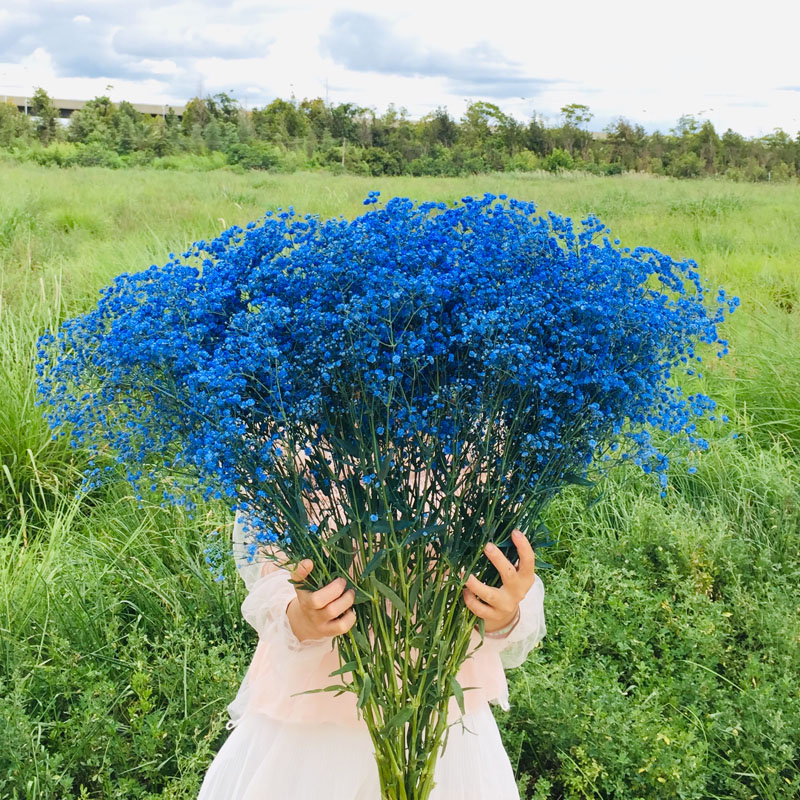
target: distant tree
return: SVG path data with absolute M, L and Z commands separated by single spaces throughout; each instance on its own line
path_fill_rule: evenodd
M 122 154 L 127 154 L 142 148 L 144 142 L 143 115 L 134 108 L 132 104 L 126 101 L 121 101 L 112 117 L 112 123 L 116 133 L 116 151 Z
M 742 169 L 747 160 L 748 143 L 742 135 L 728 128 L 722 136 L 720 140 L 720 148 L 718 158 L 718 162 L 720 166 L 720 170 L 724 172 L 730 169 Z
M 108 149 L 115 149 L 117 145 L 116 126 L 117 110 L 108 96 L 101 96 L 88 101 L 84 106 L 71 114 L 69 122 L 68 137 L 70 141 L 97 144 Z
M 464 144 L 482 151 L 487 145 L 492 133 L 490 122 L 493 118 L 495 109 L 500 110 L 493 104 L 479 101 L 475 102 L 469 102 L 467 108 L 460 121 L 459 138 Z
M 403 166 L 400 174 L 406 173 L 409 164 L 424 153 L 427 146 L 422 139 L 422 127 L 410 120 L 408 110 L 404 107 L 398 109 L 391 102 L 382 116 L 376 122 L 376 126 L 373 132 L 373 141 L 376 145 L 381 146 L 390 153 L 395 154 Z
M 430 147 L 435 144 L 439 144 L 445 147 L 452 147 L 456 142 L 458 135 L 458 127 L 456 123 L 449 115 L 445 107 L 440 106 L 434 111 L 425 116 L 421 121 L 422 130 L 421 135 L 422 141 Z
M 170 137 L 170 132 L 165 118 L 161 116 L 155 116 L 149 125 L 148 138 L 148 148 L 156 157 L 163 157 L 174 153 L 174 149 Z
M 482 101 L 470 102 L 462 119 L 460 131 L 460 141 L 479 153 L 488 170 L 502 170 L 508 158 L 525 146 L 525 132 L 522 126 L 512 117 L 506 114 L 495 104 Z
M 173 108 L 169 105 L 166 115 L 163 117 L 166 131 L 166 138 L 168 145 L 168 152 L 166 154 L 177 152 L 180 146 L 182 138 L 182 121 L 178 117 Z
M 582 128 L 588 125 L 594 115 L 590 112 L 589 107 L 583 104 L 572 103 L 564 106 L 560 109 L 562 116 L 564 125 L 575 128 Z
M 117 126 L 117 144 L 116 148 L 119 153 L 126 154 L 133 152 L 137 144 L 137 132 L 135 124 L 126 114 L 120 117 Z
M 294 103 L 286 101 L 280 98 L 276 98 L 267 106 L 262 109 L 254 109 L 251 117 L 256 136 L 266 141 L 275 142 L 288 146 L 295 144 L 306 135 L 309 129 L 309 123 L 302 111 L 298 109 Z
M 707 120 L 702 123 L 699 131 L 695 135 L 695 143 L 696 151 L 703 165 L 703 171 L 710 175 L 716 172 L 716 163 L 720 144 L 720 140 L 711 122 Z
M 611 164 L 619 164 L 622 170 L 636 170 L 639 163 L 644 160 L 647 144 L 647 138 L 645 130 L 639 125 L 635 126 L 627 120 L 621 117 L 615 122 L 606 127 L 607 136 L 605 142 L 608 160 Z
M 540 156 L 544 156 L 550 153 L 553 147 L 552 142 L 552 137 L 549 130 L 545 126 L 543 121 L 537 113 L 533 112 L 531 120 L 528 124 L 524 135 L 525 147 L 532 152 Z
M 363 159 L 369 166 L 371 174 L 375 176 L 386 175 L 399 175 L 403 174 L 403 161 L 401 155 L 395 152 L 390 152 L 381 147 L 370 147 L 364 151 Z
M 54 103 L 45 90 L 39 87 L 35 90 L 31 99 L 30 109 L 31 113 L 36 119 L 34 126 L 35 133 L 40 142 L 46 146 L 56 138 L 59 113 Z
M 10 101 L 4 102 L 0 102 L 0 146 L 9 148 L 17 141 L 29 138 L 33 132 L 33 127 L 31 121 L 24 113 L 20 112 L 14 103 Z
M 305 99 L 300 103 L 299 109 L 306 118 L 317 141 L 324 147 L 328 144 L 332 136 L 331 132 L 332 116 L 330 110 L 326 105 L 322 98 L 315 98 L 311 100 Z
M 702 174 L 703 164 L 699 155 L 693 151 L 689 151 L 684 153 L 671 163 L 668 173 L 674 177 L 683 178 L 691 178 L 698 177 Z
M 241 109 L 236 119 L 236 133 L 238 141 L 242 143 L 246 143 L 255 138 L 256 134 L 252 118 L 252 112 Z
M 239 114 L 240 108 L 238 101 L 228 94 L 221 92 L 212 96 L 206 97 L 204 102 L 211 116 L 222 122 L 236 123 Z
M 662 167 L 669 162 L 670 145 L 670 141 L 661 131 L 656 131 L 647 138 L 646 146 L 648 158 L 651 163 L 655 162 Z
M 203 135 L 203 128 L 199 122 L 193 124 L 190 133 L 188 147 L 190 151 L 195 154 L 201 154 L 205 152 L 206 148 L 205 141 Z
M 585 128 L 593 117 L 587 105 L 573 103 L 561 107 L 562 123 L 559 137 L 561 146 L 572 155 L 579 154 L 585 158 L 592 141 L 591 135 Z
M 696 133 L 700 127 L 700 123 L 694 115 L 682 115 L 677 122 L 676 127 L 671 130 L 672 134 L 679 138 L 689 137 Z
M 192 135 L 193 130 L 196 125 L 199 125 L 201 132 L 213 117 L 205 100 L 198 97 L 194 97 L 186 104 L 182 118 L 181 125 L 184 133 Z
M 545 160 L 544 165 L 549 171 L 556 172 L 563 170 L 568 170 L 574 168 L 574 160 L 569 152 L 560 148 L 554 148 L 551 154 Z
M 375 109 L 365 109 L 355 118 L 356 124 L 356 134 L 359 145 L 365 148 L 372 148 L 375 143 L 375 139 L 374 135 L 380 126 Z
M 202 131 L 202 136 L 206 146 L 209 151 L 217 151 L 222 149 L 222 133 L 220 124 L 216 117 L 212 117 Z
M 760 142 L 766 150 L 768 169 L 773 170 L 780 164 L 785 165 L 791 175 L 795 173 L 800 162 L 800 144 L 792 139 L 790 135 L 780 128 L 776 128 L 773 132 L 760 138 Z
M 344 138 L 350 143 L 354 144 L 359 143 L 357 130 L 358 128 L 357 118 L 367 109 L 362 108 L 353 103 L 339 103 L 330 109 L 331 118 L 330 125 L 330 132 L 335 142 L 340 144 Z

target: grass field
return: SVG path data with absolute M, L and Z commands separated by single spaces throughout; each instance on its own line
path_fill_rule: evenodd
M 254 648 L 254 633 L 240 620 L 241 586 L 233 577 L 216 584 L 203 563 L 208 533 L 231 523 L 222 507 L 206 503 L 192 519 L 184 511 L 137 506 L 124 484 L 74 497 L 85 455 L 52 441 L 35 402 L 34 342 L 47 325 L 87 309 L 114 275 L 167 261 L 168 254 L 281 206 L 328 217 L 360 215 L 367 192 L 449 202 L 488 191 L 507 194 L 576 218 L 595 211 L 626 245 L 648 245 L 698 262 L 704 275 L 741 297 L 742 305 L 726 325 L 732 353 L 721 362 L 711 359 L 702 383 L 732 417 L 729 427 L 706 431 L 712 448 L 696 461 L 697 473 L 674 470 L 665 500 L 641 473 L 617 471 L 591 508 L 582 492 L 570 488 L 553 503 L 547 517 L 557 543 L 541 557 L 554 565 L 541 573 L 546 589 L 547 637 L 522 668 L 509 673 L 513 709 L 497 716 L 525 798 L 791 798 L 800 796 L 800 303 L 800 202 L 797 186 L 660 179 L 642 176 L 503 175 L 456 179 L 368 179 L 307 174 L 62 170 L 0 164 L 0 640 L 0 798 L 192 798 L 215 751 L 224 740 L 225 704 L 231 700 Z

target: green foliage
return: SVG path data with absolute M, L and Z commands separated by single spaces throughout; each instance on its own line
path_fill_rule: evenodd
M 33 128 L 29 117 L 20 112 L 11 101 L 0 103 L 0 147 L 10 148 L 15 142 L 27 140 L 32 136 Z
M 535 111 L 527 125 L 504 112 L 498 105 L 484 101 L 470 102 L 459 123 L 441 106 L 418 121 L 410 121 L 407 110 L 390 103 L 383 115 L 353 103 L 327 104 L 321 99 L 276 99 L 264 107 L 247 111 L 228 93 L 190 99 L 180 120 L 171 108 L 162 116 L 141 115 L 129 102 L 112 103 L 108 97 L 96 97 L 71 116 L 66 135 L 72 143 L 95 146 L 85 157 L 69 160 L 58 154 L 44 156 L 28 145 L 34 131 L 45 147 L 64 137 L 63 128 L 56 124 L 57 110 L 44 90 L 38 90 L 33 107 L 40 115 L 34 126 L 12 106 L 0 109 L 0 148 L 7 148 L 19 159 L 59 165 L 145 166 L 167 156 L 225 154 L 225 164 L 242 169 L 289 171 L 307 167 L 357 175 L 465 176 L 495 172 L 576 170 L 598 175 L 614 175 L 634 171 L 684 178 L 720 175 L 735 181 L 796 182 L 800 169 L 800 142 L 781 129 L 760 138 L 747 139 L 729 129 L 720 136 L 709 121 L 685 114 L 667 136 L 658 131 L 648 134 L 642 126 L 620 118 L 606 127 L 604 134 L 593 134 L 587 129 L 594 115 L 586 105 L 573 103 L 561 107 L 562 124 L 550 128 Z M 108 153 L 120 155 L 123 161 L 114 160 Z
M 574 167 L 574 160 L 568 151 L 557 147 L 548 156 L 544 161 L 545 169 L 552 172 L 571 169 Z
M 510 171 L 530 172 L 542 169 L 542 163 L 539 157 L 529 150 L 523 149 L 510 158 L 507 164 L 507 169 Z
M 518 760 L 518 770 L 553 782 L 553 797 L 698 798 L 791 798 L 800 772 L 800 747 L 794 732 L 800 717 L 800 702 L 790 688 L 800 663 L 793 618 L 800 596 L 800 477 L 796 463 L 788 462 L 778 449 L 762 451 L 750 440 L 720 443 L 697 474 L 676 479 L 668 503 L 623 475 L 607 485 L 604 498 L 587 511 L 576 494 L 564 496 L 551 512 L 551 524 L 564 533 L 551 557 L 558 568 L 545 576 L 549 642 L 513 677 L 512 711 L 500 717 L 507 745 Z
M 30 109 L 31 113 L 35 118 L 34 128 L 39 141 L 45 146 L 56 140 L 58 132 L 57 121 L 59 115 L 58 111 L 49 95 L 41 88 L 37 88 L 31 98 Z
M 246 169 L 271 169 L 277 167 L 281 160 L 281 154 L 277 147 L 266 142 L 254 141 L 246 144 L 235 144 L 228 151 L 227 156 L 230 163 L 240 165 Z
M 51 515 L 48 536 L 28 544 L 11 534 L 1 539 L 0 595 L 9 628 L 0 631 L 0 794 L 5 797 L 38 797 L 87 796 L 115 798 L 152 798 L 165 793 L 183 797 L 195 797 L 204 768 L 224 733 L 224 698 L 232 696 L 245 668 L 243 656 L 254 642 L 237 614 L 240 596 L 214 582 L 202 561 L 202 528 L 154 509 L 138 513 L 128 498 L 112 495 L 94 509 L 67 507 Z
M 697 153 L 689 151 L 685 153 L 672 163 L 669 170 L 669 174 L 678 178 L 690 178 L 699 177 L 702 172 L 702 163 L 700 157 Z

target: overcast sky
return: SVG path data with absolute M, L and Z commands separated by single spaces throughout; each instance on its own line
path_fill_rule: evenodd
M 600 130 L 618 116 L 667 132 L 683 113 L 710 119 L 720 132 L 729 127 L 748 136 L 764 135 L 778 126 L 794 135 L 800 130 L 799 0 L 766 0 L 748 5 L 722 0 L 674 0 L 656 3 L 639 0 L 548 0 L 461 0 L 454 2 L 411 0 L 393 4 L 359 0 L 348 2 L 309 0 L 287 3 L 234 0 L 224 10 L 210 0 L 0 0 L 0 94 L 29 94 L 38 85 L 57 98 L 86 99 L 105 93 L 115 100 L 182 104 L 193 95 L 228 91 L 247 107 L 262 106 L 276 97 L 327 97 L 330 103 L 351 102 L 383 112 L 391 102 L 416 119 L 442 105 L 458 120 L 470 101 L 485 100 L 525 122 L 535 110 L 551 124 L 559 121 L 559 108 L 568 103 L 585 103 L 595 115 L 589 129 Z

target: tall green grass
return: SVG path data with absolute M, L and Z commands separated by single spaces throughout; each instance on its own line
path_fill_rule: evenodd
M 701 383 L 731 416 L 730 426 L 707 425 L 712 447 L 696 460 L 697 473 L 675 468 L 664 500 L 646 476 L 621 469 L 608 478 L 596 503 L 572 488 L 553 502 L 548 519 L 556 544 L 540 557 L 554 566 L 543 570 L 549 635 L 525 666 L 510 675 L 513 709 L 497 716 L 525 798 L 788 798 L 798 796 L 800 707 L 795 681 L 800 671 L 800 325 L 798 264 L 800 213 L 793 186 L 659 179 L 650 176 L 504 175 L 458 179 L 375 179 L 298 175 L 49 169 L 0 163 L 0 660 L 0 798 L 191 798 L 224 735 L 225 705 L 232 699 L 255 642 L 239 615 L 242 588 L 231 574 L 217 584 L 204 564 L 209 532 L 230 530 L 223 508 L 201 503 L 194 517 L 147 502 L 140 508 L 122 483 L 76 497 L 85 455 L 53 439 L 35 404 L 35 341 L 44 328 L 88 308 L 114 275 L 161 263 L 193 242 L 282 206 L 327 217 L 360 215 L 367 192 L 449 202 L 488 191 L 508 194 L 577 218 L 594 211 L 630 246 L 645 244 L 698 261 L 705 274 L 742 298 L 742 307 L 726 322 L 732 353 L 720 362 L 711 354 Z

